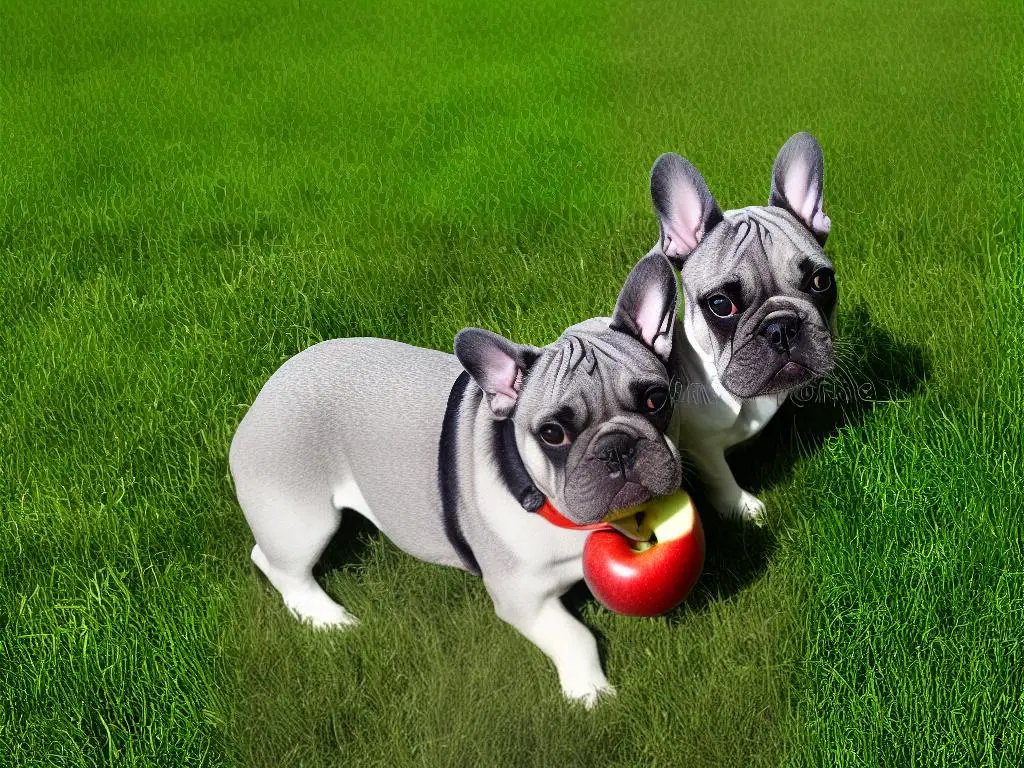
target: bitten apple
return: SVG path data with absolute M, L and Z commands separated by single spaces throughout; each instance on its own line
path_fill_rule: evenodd
M 583 554 L 584 579 L 594 596 L 611 611 L 630 616 L 654 616 L 667 612 L 681 603 L 693 588 L 702 570 L 705 550 L 704 535 L 698 515 L 688 494 L 682 490 L 674 494 L 652 500 L 633 516 L 615 521 L 616 527 L 628 531 L 628 536 L 618 530 L 599 530 L 592 533 L 585 543 Z

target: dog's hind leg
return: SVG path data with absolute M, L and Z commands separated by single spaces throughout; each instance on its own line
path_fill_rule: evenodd
M 239 501 L 256 539 L 250 557 L 281 595 L 286 606 L 296 617 L 317 627 L 345 627 L 357 624 L 357 619 L 327 595 L 313 576 L 313 568 L 340 524 L 341 513 L 327 496 L 315 499 L 309 494 L 285 494 L 270 492 L 264 485 L 259 493 L 247 494 L 242 486 L 238 488 Z

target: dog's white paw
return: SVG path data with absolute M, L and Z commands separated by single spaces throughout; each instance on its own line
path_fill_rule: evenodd
M 322 600 L 312 604 L 308 601 L 286 603 L 289 610 L 296 618 L 316 629 L 345 629 L 357 627 L 359 623 L 358 618 L 348 612 L 341 606 L 328 599 L 325 604 Z
M 739 488 L 735 488 L 724 492 L 710 495 L 710 500 L 713 507 L 725 518 L 754 523 L 759 526 L 764 525 L 766 516 L 766 508 L 763 502 L 755 496 Z
M 739 500 L 733 507 L 733 515 L 738 518 L 744 520 L 749 521 L 759 526 L 764 526 L 766 519 L 766 507 L 764 503 L 755 496 L 743 490 Z
M 333 600 L 313 582 L 306 587 L 282 595 L 286 606 L 297 619 L 317 629 L 343 629 L 355 627 L 359 623 L 358 619 Z
M 592 710 L 601 699 L 612 697 L 616 695 L 616 689 L 603 676 L 598 680 L 582 681 L 574 682 L 562 681 L 562 690 L 565 697 L 572 702 L 581 704 L 588 710 Z

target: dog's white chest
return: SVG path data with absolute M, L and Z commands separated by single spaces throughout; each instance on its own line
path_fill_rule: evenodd
M 742 442 L 756 435 L 776 413 L 786 397 L 782 396 L 769 396 L 754 398 L 743 402 L 737 417 L 733 431 L 737 439 L 736 442 Z
M 674 431 L 680 446 L 712 446 L 723 450 L 749 439 L 758 433 L 775 414 L 785 399 L 785 395 L 766 396 L 744 400 L 733 397 L 727 393 L 720 394 L 716 392 L 704 403 L 681 403 L 676 409 L 674 417 L 677 423 Z

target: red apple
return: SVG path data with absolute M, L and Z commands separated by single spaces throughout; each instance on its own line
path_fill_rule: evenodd
M 617 527 L 629 530 L 630 537 L 616 530 L 599 530 L 590 534 L 584 546 L 583 557 L 584 578 L 593 595 L 610 610 L 629 616 L 654 616 L 667 612 L 681 603 L 695 584 L 703 567 L 705 544 L 701 523 L 688 494 L 680 492 L 650 501 L 632 519 L 616 521 Z

